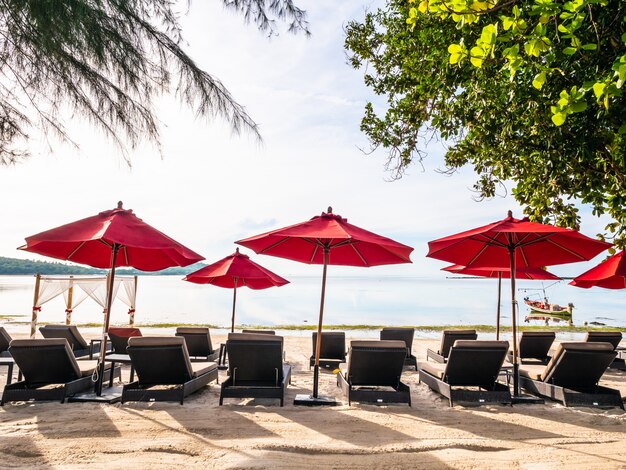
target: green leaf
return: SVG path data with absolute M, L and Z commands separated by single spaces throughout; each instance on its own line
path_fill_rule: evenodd
M 566 114 L 559 112 L 554 114 L 553 113 L 552 119 L 551 117 L 553 123 L 557 126 L 560 126 L 565 122 L 566 118 Z
M 592 88 L 594 93 L 594 94 L 598 100 L 604 95 L 604 92 L 606 87 L 606 83 L 603 83 L 599 82 L 594 84 Z
M 583 50 L 597 50 L 597 44 L 593 43 L 589 43 L 581 46 Z
M 449 62 L 451 64 L 457 64 L 461 62 L 467 55 L 467 50 L 463 45 L 455 44 L 451 44 L 448 48 L 448 52 L 450 53 Z
M 481 69 L 484 62 L 485 52 L 481 47 L 475 46 L 470 50 L 470 61 L 474 66 Z
M 572 55 L 576 53 L 577 51 L 577 49 L 573 47 L 566 47 L 565 49 L 564 47 L 563 53 L 566 55 Z
M 572 112 L 577 113 L 582 112 L 586 110 L 588 106 L 586 102 L 584 101 L 581 101 L 574 103 L 571 107 Z
M 536 89 L 541 90 L 541 89 L 545 83 L 546 79 L 546 74 L 545 72 L 541 72 L 535 76 L 532 82 L 532 84 Z

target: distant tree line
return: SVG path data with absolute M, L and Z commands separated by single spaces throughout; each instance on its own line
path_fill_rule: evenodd
M 92 268 L 66 264 L 59 262 L 53 262 L 17 259 L 5 257 L 0 257 L 0 275 L 34 275 L 38 273 L 44 275 L 104 275 L 107 271 L 102 269 Z M 133 269 L 117 269 L 118 273 L 124 275 L 185 275 L 203 267 L 205 263 L 196 263 L 186 267 L 169 268 L 161 271 L 151 272 L 146 272 Z

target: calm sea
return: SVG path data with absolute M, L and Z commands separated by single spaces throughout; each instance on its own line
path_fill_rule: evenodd
M 443 275 L 437 278 L 403 277 L 369 275 L 356 277 L 328 277 L 324 319 L 324 324 L 421 325 L 454 325 L 495 324 L 497 296 L 497 279 L 447 278 Z M 230 324 L 233 290 L 211 286 L 191 284 L 173 276 L 146 276 L 139 278 L 136 313 L 136 323 L 144 324 L 167 323 L 199 323 L 226 326 Z M 299 325 L 316 324 L 319 311 L 321 278 L 292 276 L 290 285 L 258 291 L 242 288 L 237 291 L 237 306 L 236 323 L 252 325 Z M 597 322 L 612 326 L 626 326 L 626 291 L 613 291 L 597 288 L 586 290 L 573 287 L 563 281 L 546 289 L 550 300 L 565 306 L 569 301 L 574 304 L 574 324 L 581 325 L 585 322 Z M 0 315 L 21 315 L 20 321 L 29 321 L 35 281 L 34 276 L 0 276 Z M 101 322 L 102 310 L 92 299 L 87 299 L 74 310 L 73 323 Z M 43 322 L 63 322 L 65 318 L 63 297 L 59 296 L 43 306 L 38 318 Z M 502 306 L 503 324 L 510 325 L 510 288 L 507 280 L 503 280 Z M 113 305 L 111 323 L 122 325 L 128 322 L 127 307 L 118 301 Z M 526 294 L 538 299 L 542 294 L 538 290 L 520 291 L 518 296 L 522 321 L 528 310 L 521 300 Z M 518 281 L 519 289 L 536 289 L 542 287 L 540 282 Z

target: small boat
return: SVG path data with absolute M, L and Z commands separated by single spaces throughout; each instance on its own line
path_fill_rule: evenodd
M 574 307 L 573 303 L 568 303 L 567 307 L 562 306 L 553 303 L 549 303 L 548 299 L 544 297 L 544 301 L 532 300 L 525 296 L 524 300 L 525 304 L 530 308 L 530 313 L 526 315 L 525 320 L 527 323 L 531 320 L 541 320 L 545 321 L 547 325 L 550 320 L 556 322 L 567 321 L 571 327 L 572 323 L 572 311 Z

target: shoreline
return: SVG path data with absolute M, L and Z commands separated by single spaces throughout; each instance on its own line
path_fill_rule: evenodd
M 329 324 L 323 326 L 323 330 L 356 331 L 378 331 L 384 328 L 392 327 L 405 328 L 412 328 L 419 332 L 440 332 L 451 329 L 471 329 L 483 333 L 496 333 L 496 327 L 492 325 L 482 324 L 415 325 L 385 325 L 363 324 Z M 551 331 L 567 333 L 584 333 L 588 331 L 626 331 L 626 327 L 620 327 L 604 325 L 584 325 L 580 326 L 556 325 L 524 325 L 517 325 L 517 331 Z M 317 331 L 317 325 L 313 324 L 303 325 L 285 324 L 269 325 L 247 324 L 235 325 L 235 329 L 247 329 L 293 331 Z M 181 327 L 205 327 L 218 330 L 229 330 L 231 326 L 202 323 L 150 323 L 138 322 L 133 326 L 138 328 L 167 329 Z M 4 321 L 4 326 L 23 326 L 30 325 L 29 321 L 10 321 L 19 316 L 1 315 L 0 320 Z M 86 323 L 71 323 L 80 328 L 100 328 L 103 324 L 94 322 Z M 512 327 L 507 325 L 499 327 L 502 333 L 512 333 Z M 57 324 L 62 322 L 37 322 L 38 327 L 48 324 Z M 111 325 L 121 327 L 129 325 Z

